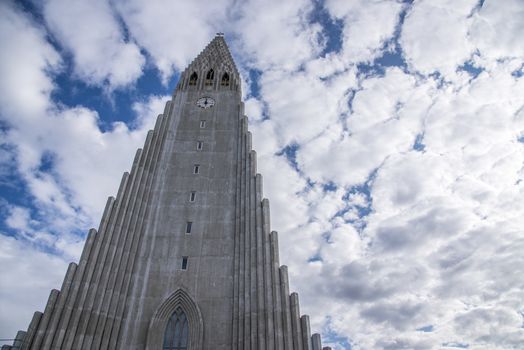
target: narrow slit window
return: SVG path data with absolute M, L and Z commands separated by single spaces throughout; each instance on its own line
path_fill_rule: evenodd
M 203 142 L 201 141 L 197 141 L 197 150 L 202 150 L 203 148 Z
M 200 170 L 200 165 L 196 164 L 194 166 L 193 173 L 195 174 L 199 174 Z
M 190 75 L 189 84 L 191 86 L 195 86 L 197 82 L 198 77 L 196 72 L 193 72 L 191 76 Z
M 200 123 L 200 128 L 205 128 L 206 126 L 206 121 L 205 120 L 201 120 Z
M 188 258 L 189 257 L 186 256 L 182 257 L 181 268 L 183 270 L 187 270 L 188 264 Z
M 190 202 L 194 202 L 196 199 L 196 193 L 197 192 L 193 191 L 189 193 L 191 194 L 190 195 L 189 200 Z
M 192 233 L 191 232 L 192 226 L 192 222 L 188 221 L 186 224 L 186 234 Z

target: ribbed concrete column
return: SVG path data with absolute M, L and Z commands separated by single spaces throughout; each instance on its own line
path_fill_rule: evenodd
M 301 322 L 302 338 L 303 346 L 304 350 L 312 350 L 312 341 L 311 336 L 310 323 L 309 316 L 307 315 L 303 315 L 300 320 Z
M 311 338 L 312 340 L 312 350 L 322 350 L 321 338 L 320 334 L 316 333 L 314 334 L 313 334 Z
M 137 177 L 138 167 L 144 166 L 151 154 L 153 146 L 155 135 L 154 131 L 149 131 L 144 149 L 134 163 L 126 184 L 125 189 L 117 198 L 116 218 L 109 227 L 109 231 L 111 235 L 109 242 L 109 248 L 106 252 L 103 266 L 101 268 L 100 282 L 96 292 L 93 306 L 93 310 L 88 317 L 89 321 L 87 325 L 85 337 L 82 344 L 82 348 L 88 349 L 93 348 L 100 349 L 105 325 L 108 319 L 111 318 L 109 302 L 114 292 L 119 262 L 123 252 L 123 245 L 124 238 L 127 232 L 124 232 L 124 226 L 127 218 L 131 215 L 130 210 L 133 198 L 136 193 L 136 189 L 138 185 Z
M 290 296 L 291 321 L 292 327 L 293 341 L 293 345 L 295 350 L 304 350 L 303 340 L 302 335 L 302 330 L 300 317 L 299 298 L 297 293 L 293 292 Z
M 48 327 L 48 331 L 46 334 L 42 343 L 44 348 L 51 348 L 53 338 L 55 336 L 61 315 L 62 317 L 62 312 L 67 301 L 69 293 L 73 280 L 77 267 L 77 263 L 70 263 L 69 265 L 60 290 L 60 295 L 56 303 L 55 310 L 50 320 Z
M 239 342 L 238 349 L 245 349 L 246 339 L 246 279 L 246 225 L 245 221 L 246 201 L 246 171 L 247 173 L 246 164 L 246 148 L 247 140 L 246 142 L 247 122 L 245 116 L 241 121 L 241 138 L 240 143 L 241 161 L 239 164 L 241 171 L 241 175 L 239 179 L 240 183 L 240 203 L 239 218 L 240 222 L 239 233 L 239 297 L 239 327 L 238 325 Z
M 66 305 L 63 305 L 56 332 L 53 339 L 52 348 L 56 349 L 61 347 L 68 330 L 72 326 L 71 323 L 73 313 L 80 314 L 78 308 L 79 301 L 77 297 L 82 284 L 86 267 L 92 259 L 91 252 L 95 243 L 97 232 L 95 229 L 90 229 L 77 267 L 76 267 L 72 282 L 68 289 Z M 104 213 L 104 218 L 108 216 L 112 206 L 113 200 L 108 199 Z
M 129 205 L 130 197 L 132 197 L 136 174 L 130 173 L 123 193 L 119 201 L 117 218 L 112 229 L 112 238 L 110 242 L 104 265 L 99 287 L 96 294 L 93 312 L 90 316 L 86 335 L 83 347 L 100 349 L 103 332 L 103 328 L 108 318 L 109 300 L 114 290 L 114 282 L 116 278 L 117 267 L 121 254 L 124 234 L 123 230 L 124 222 L 129 213 Z
M 236 182 L 235 205 L 235 227 L 234 250 L 233 290 L 233 313 L 232 336 L 232 349 L 239 349 L 239 294 L 240 286 L 239 282 L 240 272 L 240 235 L 241 231 L 240 222 L 240 204 L 241 178 L 242 174 L 241 167 L 241 140 L 242 118 L 240 116 L 237 130 L 237 139 L 239 142 L 237 145 L 237 151 L 236 174 L 235 178 Z M 243 104 L 241 104 L 240 110 L 243 111 Z
M 280 267 L 279 271 L 281 287 L 282 307 L 283 316 L 282 319 L 282 327 L 284 342 L 284 346 L 285 350 L 293 350 L 293 337 L 292 333 L 291 312 L 290 302 L 289 295 L 289 286 L 287 266 L 284 265 Z
M 126 311 L 127 305 L 126 301 L 131 288 L 131 277 L 139 252 L 146 224 L 145 219 L 148 215 L 148 211 L 152 193 L 152 184 L 156 174 L 158 161 L 159 161 L 167 133 L 172 105 L 171 100 L 166 103 L 163 117 L 159 119 L 155 128 L 158 133 L 155 143 L 151 165 L 145 165 L 151 169 L 151 172 L 144 183 L 143 170 L 141 173 L 139 167 L 137 170 L 142 178 L 140 188 L 145 182 L 145 189 L 139 193 L 135 201 L 140 205 L 138 205 L 129 229 L 132 234 L 130 245 L 124 246 L 124 261 L 120 273 L 123 277 L 118 295 L 117 304 L 114 323 L 112 328 L 107 328 L 107 332 L 111 331 L 110 344 L 102 343 L 103 347 L 107 349 L 114 349 L 121 340 L 121 326 Z
M 244 211 L 245 223 L 244 227 L 245 241 L 245 252 L 244 250 L 245 258 L 245 288 L 244 293 L 245 297 L 244 330 L 244 349 L 248 350 L 252 349 L 255 350 L 251 341 L 252 337 L 251 336 L 252 332 L 251 325 L 251 302 L 250 298 L 251 292 L 251 264 L 250 255 L 251 251 L 250 222 L 250 176 L 251 172 L 249 154 L 251 149 L 250 134 L 246 131 L 245 152 L 245 160 L 246 172 L 244 177 L 245 183 L 245 198 Z
M 18 331 L 15 337 L 15 339 L 12 346 L 12 350 L 21 350 L 22 345 L 23 347 L 24 340 L 26 336 L 26 333 L 27 332 L 19 330 L 21 331 Z
M 110 196 L 107 201 L 103 216 L 97 233 L 93 231 L 92 239 L 94 240 L 91 244 L 89 257 L 86 262 L 80 261 L 78 270 L 76 274 L 71 293 L 71 299 L 76 301 L 67 304 L 66 313 L 63 318 L 63 322 L 66 328 L 66 332 L 64 336 L 57 339 L 57 344 L 62 343 L 64 348 L 68 349 L 72 348 L 74 339 L 78 329 L 81 325 L 80 321 L 82 316 L 87 317 L 86 313 L 90 312 L 90 308 L 86 300 L 90 289 L 96 287 L 96 281 L 94 278 L 96 268 L 100 263 L 100 252 L 107 237 L 106 233 L 110 222 L 114 218 L 116 198 Z M 88 241 L 90 239 L 88 234 Z
M 127 292 L 128 282 L 132 268 L 132 264 L 135 260 L 136 250 L 141 236 L 143 219 L 147 216 L 146 211 L 147 205 L 150 201 L 152 183 L 157 166 L 158 160 L 163 143 L 164 137 L 164 131 L 167 119 L 164 115 L 159 115 L 155 127 L 155 134 L 152 141 L 153 145 L 149 159 L 149 165 L 146 161 L 146 176 L 137 174 L 136 184 L 132 188 L 132 192 L 129 199 L 130 203 L 127 215 L 127 219 L 123 228 L 124 236 L 122 244 L 121 255 L 116 274 L 116 279 L 114 287 L 114 291 L 109 302 L 109 308 L 108 315 L 102 338 L 100 349 L 114 349 L 116 346 Z M 169 103 L 165 105 L 168 109 Z M 132 171 L 138 172 L 136 168 Z
M 130 261 L 125 267 L 125 275 L 122 289 L 119 293 L 119 299 L 113 327 L 110 334 L 117 334 L 116 338 L 112 336 L 108 348 L 113 348 L 118 344 L 126 344 L 143 335 L 135 331 L 140 314 L 137 315 L 137 311 L 131 304 L 138 301 L 136 293 L 140 294 L 142 287 L 139 283 L 137 291 L 134 284 L 140 280 L 131 276 L 137 274 L 144 274 L 144 269 L 139 272 L 135 271 L 135 261 L 141 259 L 154 245 L 154 234 L 151 241 L 146 241 L 147 228 L 155 225 L 154 220 L 149 214 L 156 206 L 151 201 L 152 196 L 159 189 L 155 186 L 165 187 L 161 184 L 165 178 L 161 174 L 159 182 L 153 182 L 157 169 L 153 168 L 160 157 L 165 162 L 169 158 L 172 151 L 172 147 L 165 153 L 160 154 L 165 144 L 169 145 L 174 135 L 171 131 L 171 123 L 179 123 L 179 118 L 163 117 L 159 126 L 158 121 L 149 147 L 145 147 L 140 165 L 136 171 L 140 174 L 140 192 L 136 202 L 141 203 L 139 212 L 130 229 L 133 231 L 131 247 L 123 253 L 138 257 Z M 174 108 L 173 103 L 167 101 L 163 116 L 171 116 Z M 147 242 L 145 247 L 142 245 Z
M 258 338 L 258 349 L 265 349 L 267 344 L 268 348 L 273 348 L 270 344 L 269 339 L 270 329 L 266 327 L 268 305 L 266 305 L 265 294 L 265 286 L 267 283 L 265 280 L 265 252 L 263 232 L 262 207 L 261 208 L 262 192 L 262 178 L 260 174 L 256 174 L 254 178 L 255 182 L 255 208 L 256 230 L 256 245 L 257 281 L 257 290 Z M 252 156 L 255 169 L 256 167 L 256 153 L 252 150 Z
M 76 332 L 71 332 L 71 339 L 65 343 L 66 348 L 82 349 L 83 347 L 89 349 L 92 342 L 96 325 L 100 313 L 99 308 L 107 281 L 108 267 L 111 263 L 113 251 L 115 247 L 115 228 L 121 217 L 124 198 L 129 184 L 129 173 L 125 172 L 123 176 L 111 214 L 104 231 L 101 235 L 102 240 L 100 248 L 97 252 L 96 264 L 89 267 L 93 270 L 85 298 L 83 301 L 82 309 L 78 323 L 74 325 Z M 150 141 L 150 135 L 146 138 Z
M 264 314 L 267 337 L 267 347 L 270 349 L 275 349 L 275 334 L 273 313 L 275 307 L 273 301 L 272 261 L 269 220 L 269 212 L 263 210 L 264 205 L 262 201 L 262 175 L 257 174 L 257 182 L 260 183 L 260 189 L 257 191 L 261 194 L 257 198 L 257 204 L 260 212 L 262 228 L 261 233 L 263 244 L 263 259 L 259 263 L 264 274 L 263 279 L 264 283 L 260 292 L 264 294 L 264 299 L 265 307 Z
M 250 146 L 249 161 L 250 159 L 249 184 L 250 189 L 249 200 L 249 209 L 250 223 L 249 227 L 250 237 L 250 289 L 251 327 L 251 349 L 258 349 L 258 334 L 260 330 L 258 327 L 257 296 L 258 298 L 257 283 L 257 248 L 256 225 L 256 190 L 255 185 L 256 163 L 256 154 L 252 151 Z M 251 133 L 248 132 L 248 140 L 251 140 Z
M 121 285 L 124 274 L 122 264 L 125 264 L 126 257 L 125 250 L 129 250 L 129 246 L 132 242 L 132 236 L 134 232 L 129 228 L 132 218 L 139 218 L 135 208 L 137 201 L 137 195 L 142 186 L 142 172 L 138 171 L 139 162 L 134 164 L 130 173 L 130 183 L 124 201 L 122 219 L 117 227 L 118 231 L 112 263 L 108 277 L 107 285 L 100 308 L 103 316 L 99 318 L 93 339 L 92 348 L 101 349 L 106 349 L 111 337 L 111 329 L 113 324 L 120 293 Z M 153 135 L 152 142 L 153 143 L 156 135 Z
M 59 290 L 53 289 L 50 293 L 43 315 L 40 321 L 38 329 L 36 333 L 34 343 L 33 341 L 32 349 L 42 349 L 42 343 L 47 330 L 48 325 L 54 309 L 54 307 L 59 296 Z
M 42 313 L 37 311 L 33 315 L 32 319 L 29 325 L 27 333 L 25 338 L 24 343 L 21 348 L 23 350 L 31 349 L 31 345 L 33 342 L 35 335 L 36 331 L 37 333 L 38 326 L 42 316 Z
M 272 289 L 274 305 L 273 313 L 274 315 L 275 343 L 275 350 L 284 350 L 284 337 L 282 322 L 283 313 L 282 312 L 281 285 L 280 281 L 279 264 L 278 232 L 273 231 L 270 235 L 271 262 L 272 266 L 271 269 Z M 265 217 L 267 214 L 267 226 L 269 229 L 269 201 L 265 198 L 263 204 L 263 210 Z

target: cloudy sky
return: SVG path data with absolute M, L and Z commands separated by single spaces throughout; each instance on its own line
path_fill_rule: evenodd
M 68 262 L 78 260 L 88 228 L 97 227 L 107 196 L 115 194 L 122 173 L 130 168 L 132 157 L 175 87 L 180 72 L 219 31 L 224 33 L 243 78 L 243 94 L 265 187 L 265 196 L 270 198 L 273 228 L 280 232 L 282 262 L 289 265 L 292 289 L 300 292 L 302 311 L 311 315 L 312 329 L 321 331 L 325 342 L 337 349 L 517 349 L 524 343 L 524 57 L 524 0 L 246 0 L 182 1 L 160 0 L 60 0 L 22 1 L 0 0 L 0 336 L 11 339 L 18 329 L 26 328 L 34 310 L 43 310 L 50 288 L 59 288 Z

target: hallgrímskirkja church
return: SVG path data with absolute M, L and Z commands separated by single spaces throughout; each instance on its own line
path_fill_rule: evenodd
M 322 350 L 319 334 L 311 335 L 308 315 L 300 315 L 298 294 L 289 292 L 287 267 L 279 264 L 278 235 L 270 229 L 269 202 L 262 195 L 262 176 L 257 173 L 256 153 L 251 147 L 251 137 L 241 98 L 239 74 L 223 37 L 219 33 L 181 75 L 173 96 L 147 136 L 144 147 L 137 151 L 130 172 L 123 175 L 117 196 L 108 199 L 99 228 L 90 230 L 79 262 L 70 264 L 60 290 L 52 290 L 43 313 L 35 312 L 27 331 L 18 333 L 13 346 L 3 346 L 1 350 L 14 349 L 229 350 Z

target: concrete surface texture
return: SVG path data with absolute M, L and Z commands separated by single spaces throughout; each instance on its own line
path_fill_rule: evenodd
M 60 290 L 52 290 L 44 312 L 36 312 L 26 332 L 19 332 L 15 344 L 1 349 L 204 349 L 209 350 L 252 349 L 321 350 L 322 346 L 319 334 L 310 335 L 309 317 L 300 314 L 298 294 L 289 292 L 287 267 L 279 265 L 277 233 L 270 230 L 269 203 L 262 195 L 262 177 L 256 170 L 256 153 L 251 147 L 251 137 L 241 101 L 240 78 L 223 36 L 218 34 L 181 75 L 172 99 L 157 120 L 155 129 L 149 132 L 143 149 L 138 149 L 130 172 L 124 174 L 116 197 L 109 198 L 98 230 L 90 229 L 79 264 L 71 263 Z

